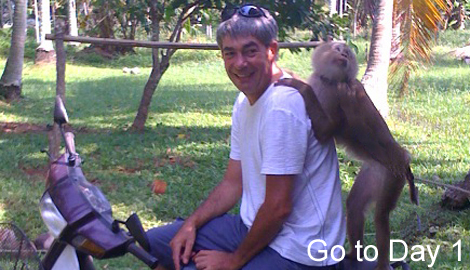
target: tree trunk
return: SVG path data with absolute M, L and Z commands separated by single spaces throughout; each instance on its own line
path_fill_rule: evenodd
M 2 76 L 0 80 L 0 96 L 4 97 L 7 101 L 11 101 L 17 99 L 21 96 L 22 74 L 24 55 L 24 48 L 26 37 L 27 0 L 17 0 L 15 4 L 12 35 L 9 56 Z
M 60 96 L 65 106 L 66 103 L 66 97 L 65 93 L 66 89 L 65 79 L 66 59 L 66 55 L 64 45 L 63 37 L 65 33 L 65 21 L 58 19 L 55 24 L 55 35 L 60 39 L 56 39 L 57 58 L 56 65 L 56 95 Z M 58 158 L 60 149 L 61 139 L 61 135 L 59 127 L 57 123 L 54 124 L 48 135 L 49 143 L 49 152 L 54 158 Z
M 34 6 L 35 24 L 35 30 L 36 40 L 39 45 L 41 41 L 40 35 L 39 18 L 39 11 L 38 4 L 38 0 L 34 0 Z
M 160 49 L 156 48 L 157 49 L 152 49 L 152 59 L 153 61 L 151 73 L 147 82 L 144 88 L 143 96 L 142 96 L 138 111 L 131 128 L 133 130 L 139 131 L 143 131 L 145 126 L 146 121 L 148 117 L 148 112 L 153 95 L 158 85 L 164 71 L 162 73 L 160 62 Z M 156 5 L 155 1 L 151 1 L 151 9 L 152 31 L 152 41 L 159 41 L 160 37 L 160 21 L 161 17 L 157 14 Z
M 330 0 L 330 16 L 334 16 L 332 15 L 337 13 L 336 10 L 336 0 Z
M 442 196 L 441 202 L 441 206 L 453 210 L 462 210 L 466 209 L 470 207 L 470 197 L 468 194 L 456 189 L 452 189 L 448 188 Z M 458 188 L 463 189 L 470 192 L 470 169 L 465 177 L 464 181 L 454 184 L 454 186 Z
M 332 15 L 337 13 L 337 0 L 330 0 L 329 5 L 330 16 L 334 16 Z
M 143 131 L 148 115 L 148 110 L 151 103 L 152 96 L 156 89 L 161 78 L 168 68 L 169 66 L 169 61 L 177 49 L 153 49 L 152 51 L 153 63 L 152 70 L 148 81 L 144 89 L 144 91 L 138 111 L 131 128 L 132 130 Z M 180 40 L 184 22 L 196 11 L 200 2 L 195 0 L 194 2 L 185 6 L 182 10 L 176 23 L 172 33 L 169 39 L 169 42 L 179 42 Z M 160 35 L 160 23 L 163 19 L 163 14 L 159 12 L 158 4 L 157 0 L 150 0 L 150 15 L 152 23 L 152 41 L 159 41 Z
M 7 4 L 9 15 L 10 23 L 13 23 L 14 19 L 13 18 L 12 3 L 12 1 L 11 0 L 7 0 Z
M 212 39 L 213 35 L 212 25 L 211 24 L 207 24 L 206 26 L 205 24 L 206 36 L 210 39 Z
M 144 88 L 143 96 L 142 96 L 138 111 L 131 128 L 133 130 L 139 131 L 143 131 L 145 126 L 146 121 L 148 117 L 148 113 L 152 98 L 155 91 L 157 87 L 164 72 L 165 71 L 161 72 L 158 63 L 155 64 L 155 62 L 159 61 L 154 58 L 158 58 L 159 49 L 152 49 L 152 56 L 154 59 L 154 63 L 148 80 Z
M 357 28 L 358 12 L 358 6 L 357 4 L 354 8 L 353 13 L 353 26 L 352 24 L 353 30 L 353 37 L 354 39 L 357 35 Z
M 78 36 L 78 27 L 77 16 L 76 1 L 74 0 L 69 0 L 68 3 L 68 15 L 69 31 L 69 35 L 74 36 Z M 80 44 L 76 42 L 70 42 L 69 44 L 72 45 L 77 46 Z
M 345 9 L 345 1 L 343 0 L 339 0 L 338 5 L 339 3 L 338 9 L 338 13 L 340 17 L 342 17 L 344 13 Z
M 466 11 L 463 3 L 460 3 L 458 10 L 458 22 L 459 28 L 457 29 L 461 30 L 465 29 L 465 23 L 466 15 Z
M 389 109 L 387 98 L 388 82 L 387 82 L 390 57 L 392 32 L 393 1 L 385 0 L 377 0 L 372 33 L 368 64 L 364 75 L 362 81 L 367 92 L 374 104 L 384 118 L 388 117 Z
M 4 0 L 0 0 L 0 29 L 2 29 L 4 24 L 3 18 L 4 14 Z
M 43 63 L 51 63 L 55 61 L 55 53 L 52 41 L 45 38 L 46 34 L 51 34 L 51 23 L 50 4 L 50 0 L 41 0 L 41 42 L 39 46 L 36 50 L 35 61 L 36 64 Z

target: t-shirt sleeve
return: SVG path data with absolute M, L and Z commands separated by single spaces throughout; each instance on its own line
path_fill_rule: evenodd
M 309 129 L 305 121 L 298 118 L 295 114 L 288 110 L 282 109 L 276 109 L 267 113 L 262 132 L 261 147 L 263 159 L 262 159 L 261 174 L 285 175 L 290 174 L 300 174 L 303 170 L 307 148 L 308 140 L 308 135 Z

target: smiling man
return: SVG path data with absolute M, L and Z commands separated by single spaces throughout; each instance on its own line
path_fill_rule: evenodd
M 345 237 L 345 226 L 342 207 L 337 157 L 333 140 L 323 145 L 315 139 L 302 97 L 295 89 L 284 86 L 274 86 L 275 81 L 287 76 L 276 64 L 278 49 L 277 36 L 278 28 L 274 19 L 267 10 L 253 5 L 246 5 L 227 13 L 217 32 L 217 41 L 221 50 L 227 74 L 240 93 L 233 107 L 230 157 L 224 177 L 198 209 L 185 220 L 179 220 L 170 225 L 153 229 L 148 232 L 153 254 L 158 257 L 161 263 L 160 269 L 251 269 L 255 270 L 322 269 L 335 269 L 335 258 L 341 258 L 340 249 L 332 249 L 337 245 L 342 245 Z M 241 200 L 240 215 L 225 214 Z

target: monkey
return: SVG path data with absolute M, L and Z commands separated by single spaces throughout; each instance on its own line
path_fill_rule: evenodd
M 409 185 L 411 202 L 418 204 L 418 196 L 410 166 L 410 154 L 395 141 L 386 123 L 367 94 L 361 82 L 356 79 L 358 68 L 357 60 L 353 52 L 346 44 L 339 42 L 326 42 L 317 47 L 312 54 L 312 66 L 314 70 L 313 74 L 308 78 L 307 83 L 294 79 L 282 79 L 276 85 L 286 85 L 298 89 L 304 99 L 315 137 L 322 143 L 334 137 L 336 143 L 345 147 L 347 154 L 363 162 L 346 201 L 347 234 L 351 249 L 347 255 L 351 260 L 363 256 L 363 250 L 356 245 L 359 240 L 363 246 L 365 215 L 371 203 L 376 202 L 374 221 L 376 232 L 376 239 L 378 252 L 377 269 L 382 270 L 389 269 L 389 259 L 388 259 L 390 240 L 389 215 L 396 206 L 406 180 Z

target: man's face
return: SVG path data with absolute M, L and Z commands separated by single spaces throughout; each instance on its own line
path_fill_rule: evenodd
M 222 54 L 224 61 L 226 71 L 229 77 L 236 87 L 246 95 L 251 104 L 254 104 L 259 97 L 263 94 L 267 87 L 271 84 L 272 78 L 272 65 L 274 61 L 277 48 L 277 43 L 273 41 L 269 47 L 264 46 L 261 42 L 252 36 L 233 38 L 227 36 L 222 41 Z

